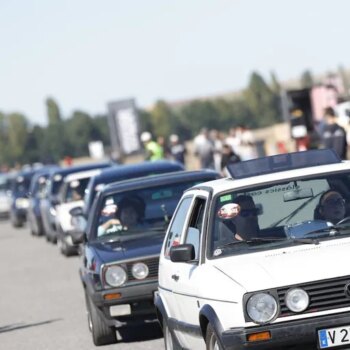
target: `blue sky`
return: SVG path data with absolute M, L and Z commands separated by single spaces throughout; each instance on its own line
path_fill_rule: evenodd
M 45 100 L 49 95 L 57 101 L 64 116 L 68 118 L 75 109 L 83 110 L 93 115 L 106 112 L 106 103 L 120 99 L 134 97 L 139 107 L 148 107 L 158 99 L 174 101 L 238 90 L 246 86 L 251 72 L 255 69 L 268 79 L 270 71 L 274 71 L 281 81 L 299 77 L 305 69 L 310 69 L 314 74 L 337 69 L 340 64 L 350 68 L 349 21 L 350 1 L 342 0 L 127 0 L 0 0 L 0 43 L 1 47 L 0 64 L 0 111 L 7 113 L 18 111 L 22 113 L 33 123 L 46 124 Z

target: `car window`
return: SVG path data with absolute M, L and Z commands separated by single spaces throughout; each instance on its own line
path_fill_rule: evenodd
M 220 256 L 224 254 L 238 254 L 247 253 L 279 246 L 283 244 L 292 244 L 292 239 L 307 237 L 314 231 L 319 231 L 325 236 L 324 230 L 350 215 L 350 176 L 347 172 L 340 174 L 331 174 L 312 176 L 300 179 L 283 181 L 276 181 L 272 184 L 252 187 L 248 189 L 223 193 L 216 196 L 212 213 L 211 238 L 210 242 L 211 246 L 210 256 Z M 329 190 L 336 191 L 343 201 L 345 207 L 340 210 L 333 210 L 329 207 L 320 208 L 320 201 Z M 246 245 L 232 243 L 238 240 L 248 241 L 255 240 L 260 239 L 259 244 Z M 338 218 L 332 222 L 329 218 L 334 213 Z M 274 241 L 268 239 L 271 238 L 278 238 Z M 263 243 L 261 239 L 267 240 Z M 325 235 L 330 239 L 330 235 Z
M 184 191 L 196 184 L 199 180 L 185 179 L 181 182 L 178 182 L 161 185 L 142 188 L 134 190 L 119 192 L 103 197 L 97 218 L 97 226 L 94 231 L 95 237 L 104 239 L 108 235 L 121 235 L 125 237 L 129 234 L 143 234 L 145 235 L 160 234 L 164 235 L 179 201 L 183 195 Z M 115 210 L 111 211 L 112 205 Z
M 205 209 L 206 199 L 196 197 L 195 201 L 187 230 L 186 230 L 184 243 L 193 245 L 195 249 L 195 259 L 198 259 L 199 257 L 200 238 L 202 234 L 203 225 Z
M 169 257 L 170 253 L 170 248 L 173 246 L 180 244 L 180 240 L 184 223 L 186 219 L 186 217 L 192 201 L 192 196 L 190 197 L 185 197 L 181 202 L 176 213 L 176 215 L 168 232 L 168 235 L 166 241 L 165 247 L 165 251 L 164 253 L 166 257 Z

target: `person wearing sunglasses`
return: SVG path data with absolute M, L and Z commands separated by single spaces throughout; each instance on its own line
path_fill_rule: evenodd
M 252 197 L 247 195 L 239 195 L 234 199 L 234 203 L 231 203 L 231 205 L 235 206 L 235 212 L 226 216 L 224 215 L 223 211 L 220 212 L 219 217 L 221 216 L 221 220 L 219 228 L 221 235 L 220 240 L 228 241 L 229 240 L 249 240 L 258 236 L 260 230 L 258 222 L 258 214 L 259 210 L 255 205 L 254 201 Z
M 340 221 L 345 218 L 346 214 L 346 208 L 345 201 L 341 194 L 334 190 L 329 190 L 324 192 L 321 196 L 318 204 L 315 210 L 315 219 L 323 220 L 333 223 L 331 224 L 336 224 Z

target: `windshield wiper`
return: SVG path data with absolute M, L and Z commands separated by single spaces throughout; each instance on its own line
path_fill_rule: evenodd
M 245 243 L 246 244 L 263 243 L 266 242 L 285 241 L 288 239 L 286 238 L 267 237 L 261 238 L 256 237 L 248 240 L 235 240 L 231 242 L 229 242 L 218 247 L 215 249 L 219 249 L 227 247 L 232 245 L 241 244 Z
M 252 244 L 256 243 L 277 242 L 289 242 L 307 244 L 313 244 L 317 245 L 319 244 L 319 240 L 312 238 L 290 238 L 286 237 L 284 238 L 270 237 L 266 237 L 262 238 L 256 237 L 257 238 L 252 238 L 249 240 L 238 240 L 227 243 L 216 248 L 216 249 L 220 249 L 238 244 L 242 244 L 244 243 L 249 245 Z

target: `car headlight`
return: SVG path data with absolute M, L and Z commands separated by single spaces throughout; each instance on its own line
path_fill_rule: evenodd
M 26 209 L 29 207 L 29 200 L 26 198 L 17 198 L 15 202 L 15 204 L 17 208 Z
M 125 283 L 127 279 L 127 275 L 125 270 L 122 267 L 118 266 L 109 266 L 105 271 L 105 279 L 106 283 L 113 287 L 117 287 L 120 286 Z
M 295 288 L 290 290 L 286 293 L 285 300 L 286 304 L 289 309 L 290 310 L 294 312 L 301 312 L 303 311 L 308 307 L 309 303 L 309 297 L 307 293 L 307 292 L 302 289 L 299 288 Z
M 274 319 L 278 311 L 278 307 L 276 299 L 272 295 L 265 293 L 259 293 L 252 295 L 249 299 L 247 303 L 247 312 L 249 316 L 255 323 L 262 324 L 267 323 Z
M 143 279 L 147 277 L 149 273 L 149 270 L 146 264 L 142 263 L 137 263 L 132 266 L 132 271 L 131 269 L 132 274 L 135 278 L 139 280 Z

